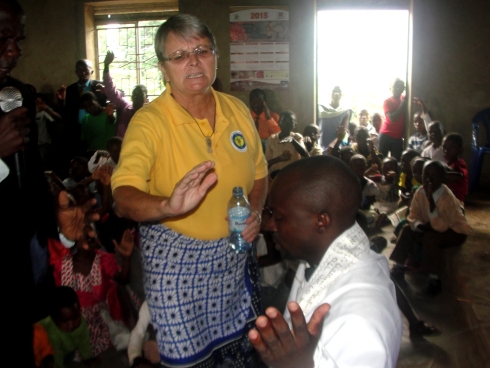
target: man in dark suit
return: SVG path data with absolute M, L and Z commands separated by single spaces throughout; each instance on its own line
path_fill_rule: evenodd
M 21 53 L 21 42 L 24 38 L 25 16 L 23 10 L 16 0 L 0 0 L 0 92 L 6 87 L 13 87 L 19 90 L 22 95 L 22 106 L 9 111 L 0 111 L 0 232 L 2 236 L 2 258 L 4 266 L 2 293 L 10 302 L 5 304 L 4 314 L 10 320 L 15 322 L 15 327 L 9 330 L 9 338 L 3 341 L 3 351 L 15 352 L 15 357 L 10 365 L 17 367 L 34 367 L 33 344 L 33 323 L 45 315 L 45 308 L 49 300 L 49 280 L 46 276 L 44 280 L 34 285 L 32 266 L 42 265 L 40 259 L 31 259 L 31 248 L 36 241 L 36 249 L 42 248 L 46 249 L 48 238 L 58 239 L 58 233 L 74 243 L 85 235 L 94 236 L 88 233 L 84 223 L 98 219 L 89 212 L 93 201 L 78 207 L 70 204 L 67 191 L 59 193 L 56 209 L 54 200 L 44 179 L 37 149 L 37 130 L 35 117 L 36 111 L 34 97 L 24 84 L 10 75 L 16 66 Z M 16 165 L 16 156 L 22 164 L 20 171 Z
M 92 64 L 88 59 L 82 59 L 77 61 L 75 68 L 75 72 L 77 75 L 78 81 L 70 85 L 65 89 L 63 85 L 58 92 L 58 96 L 64 105 L 63 116 L 65 135 L 64 143 L 67 150 L 67 164 L 75 155 L 84 155 L 83 149 L 80 144 L 81 128 L 81 121 L 86 114 L 85 110 L 80 107 L 80 96 L 85 92 L 93 92 L 97 97 L 98 102 L 102 106 L 106 106 L 106 97 L 103 92 L 102 87 L 97 85 L 102 84 L 101 81 L 90 79 L 94 72 Z
M 54 221 L 54 208 L 50 206 L 52 202 L 43 177 L 37 147 L 36 108 L 34 98 L 29 89 L 20 81 L 9 76 L 16 66 L 21 53 L 20 43 L 25 37 L 24 30 L 25 18 L 23 10 L 15 0 L 0 0 L 0 65 L 0 91 L 7 87 L 15 87 L 22 94 L 22 106 L 11 110 L 2 105 L 4 111 L 0 111 L 0 231 L 3 235 L 2 248 L 2 259 L 11 264 L 15 264 L 14 268 L 5 267 L 3 293 L 16 303 L 6 309 L 6 314 L 12 321 L 16 320 L 16 326 L 9 337 L 5 351 L 17 351 L 15 366 L 33 367 L 32 342 L 32 324 L 39 315 L 41 307 L 35 302 L 34 292 L 38 290 L 34 285 L 31 258 L 30 245 L 35 233 L 42 244 L 51 229 L 56 236 L 56 223 L 49 223 L 50 219 Z M 52 216 L 46 216 L 50 212 Z

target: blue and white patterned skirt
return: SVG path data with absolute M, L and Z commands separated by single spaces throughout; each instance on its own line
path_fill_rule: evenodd
M 192 366 L 213 367 L 224 364 L 229 359 L 234 362 L 244 360 L 242 364 L 230 366 L 257 366 L 249 359 L 256 360 L 252 357 L 254 351 L 246 335 L 260 311 L 260 300 L 258 294 L 258 273 L 256 262 L 252 256 L 247 254 L 236 254 L 229 245 L 228 238 L 210 241 L 199 240 L 182 235 L 161 224 L 145 223 L 140 225 L 143 260 L 145 289 L 153 326 L 156 331 L 158 345 L 163 367 L 187 367 Z

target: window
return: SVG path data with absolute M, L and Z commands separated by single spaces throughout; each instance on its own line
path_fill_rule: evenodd
M 99 71 L 101 77 L 104 67 L 104 60 L 108 50 L 114 52 L 115 58 L 110 67 L 110 73 L 115 83 L 116 87 L 124 92 L 126 96 L 130 96 L 133 88 L 139 84 L 145 85 L 148 91 L 148 98 L 151 100 L 161 94 L 165 87 L 161 73 L 158 69 L 158 60 L 155 54 L 154 47 L 154 38 L 159 26 L 164 22 L 164 18 L 160 20 L 140 20 L 109 24 L 102 24 L 96 25 L 96 48 Z

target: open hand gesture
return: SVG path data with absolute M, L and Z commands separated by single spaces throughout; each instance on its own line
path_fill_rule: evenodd
M 104 60 L 104 64 L 105 66 L 109 66 L 113 61 L 115 57 L 114 53 L 111 51 L 107 51 L 107 52 L 106 56 Z
M 123 234 L 120 243 L 118 243 L 113 239 L 112 241 L 114 245 L 116 250 L 120 253 L 122 257 L 129 258 L 131 255 L 134 248 L 134 237 L 130 229 L 126 229 Z
M 337 137 L 336 137 L 338 141 L 342 141 L 345 135 L 346 129 L 344 124 L 343 124 L 339 126 L 337 130 Z
M 302 311 L 299 305 L 295 302 L 290 302 L 287 306 L 290 313 L 293 330 L 291 331 L 287 323 L 281 313 L 276 309 L 272 307 L 268 308 L 265 312 L 266 316 L 260 316 L 256 321 L 256 330 L 251 330 L 248 335 L 251 342 L 265 364 L 269 366 L 285 368 L 310 367 L 314 367 L 313 355 L 323 328 L 323 318 L 330 309 L 330 305 L 324 303 L 316 309 L 307 325 Z
M 176 185 L 170 198 L 161 202 L 162 212 L 167 213 L 169 212 L 171 216 L 177 216 L 185 214 L 193 209 L 199 204 L 206 194 L 209 188 L 217 181 L 217 174 L 209 171 L 214 167 L 215 163 L 212 161 L 205 161 L 195 167 L 184 176 Z
M 99 215 L 95 212 L 93 208 L 97 200 L 93 199 L 81 205 L 77 205 L 71 202 L 67 192 L 62 190 L 58 195 L 58 208 L 57 215 L 58 225 L 62 234 L 67 238 L 74 241 L 80 240 L 84 232 L 84 227 L 88 224 L 99 219 Z

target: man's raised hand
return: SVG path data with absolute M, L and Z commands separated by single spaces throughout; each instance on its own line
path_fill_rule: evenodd
M 299 305 L 295 302 L 290 302 L 287 307 L 290 313 L 293 330 L 291 331 L 282 314 L 276 309 L 271 307 L 266 310 L 265 315 L 257 318 L 256 323 L 256 329 L 249 332 L 248 336 L 252 344 L 260 356 L 263 362 L 269 366 L 285 368 L 310 367 L 314 367 L 313 355 L 322 331 L 323 325 L 323 319 L 330 309 L 330 305 L 326 304 L 322 304 L 316 309 L 308 323 L 306 323 L 303 313 Z

